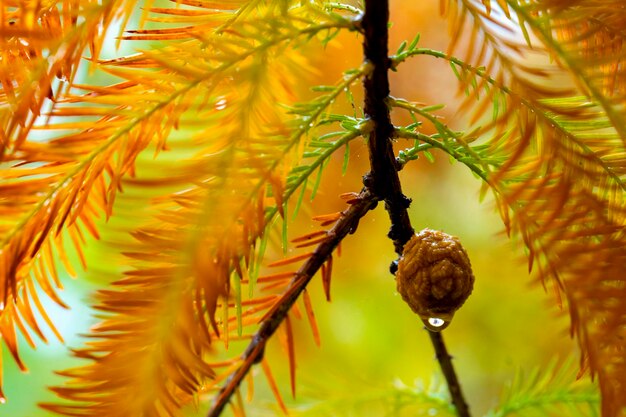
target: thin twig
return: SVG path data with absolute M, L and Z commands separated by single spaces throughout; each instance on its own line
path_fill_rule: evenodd
M 215 399 L 207 417 L 218 417 L 250 369 L 253 364 L 260 362 L 267 342 L 283 321 L 292 306 L 311 279 L 329 257 L 340 242 L 347 234 L 355 232 L 359 221 L 367 212 L 375 207 L 378 201 L 368 189 L 364 188 L 348 209 L 343 212 L 342 216 L 335 224 L 328 233 L 328 238 L 317 246 L 310 258 L 300 267 L 288 288 L 276 304 L 272 312 L 262 324 L 245 351 L 242 355 L 242 364 L 235 372 L 231 374 Z
M 454 405 L 457 411 L 458 417 L 470 417 L 469 408 L 465 400 L 462 392 L 460 383 L 458 379 L 451 361 L 452 358 L 449 354 L 445 345 L 442 334 L 441 332 L 434 332 L 428 331 L 432 343 L 435 351 L 437 360 L 439 363 L 443 374 L 447 382 L 448 388 Z
M 364 38 L 364 57 L 373 67 L 364 79 L 365 101 L 365 115 L 371 119 L 375 126 L 369 137 L 369 145 L 371 170 L 366 179 L 366 185 L 370 186 L 379 198 L 385 200 L 385 206 L 391 221 L 389 236 L 393 241 L 396 252 L 401 255 L 404 245 L 414 234 L 407 211 L 410 201 L 402 192 L 398 172 L 400 167 L 396 162 L 391 141 L 394 129 L 391 123 L 388 105 L 389 91 L 388 71 L 390 66 L 390 59 L 388 55 L 388 31 L 389 9 L 388 0 L 365 0 L 365 11 L 362 23 Z M 462 393 L 460 384 L 443 340 L 442 334 L 428 331 L 439 363 L 447 382 L 449 391 L 459 417 L 470 417 L 469 409 Z

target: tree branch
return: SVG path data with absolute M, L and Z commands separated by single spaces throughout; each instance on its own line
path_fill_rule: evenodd
M 374 68 L 366 76 L 363 83 L 365 92 L 365 115 L 373 121 L 374 128 L 369 137 L 369 151 L 371 170 L 365 179 L 365 185 L 371 187 L 377 197 L 385 201 L 385 206 L 391 221 L 391 228 L 388 235 L 393 241 L 396 253 L 401 255 L 405 244 L 414 234 L 407 211 L 410 201 L 402 192 L 398 172 L 400 167 L 396 162 L 391 140 L 393 136 L 394 129 L 391 123 L 388 105 L 389 89 L 388 72 L 390 65 L 388 54 L 388 33 L 389 11 L 388 0 L 365 0 L 365 11 L 362 23 L 364 39 L 363 47 L 365 58 Z M 441 334 L 428 331 L 439 363 L 447 382 L 449 391 L 459 417 L 470 417 L 468 406 L 463 396 L 460 385 Z
M 397 173 L 398 167 L 390 140 L 394 132 L 394 128 L 391 123 L 387 101 L 390 93 L 389 88 L 388 71 L 391 61 L 388 55 L 388 27 L 389 13 L 387 0 L 367 0 L 365 4 L 365 11 L 362 22 L 364 37 L 363 49 L 365 60 L 371 64 L 374 68 L 364 77 L 363 84 L 365 92 L 364 114 L 373 121 L 375 126 L 369 137 L 368 145 L 371 170 L 364 179 L 365 185 L 370 188 L 377 197 L 385 201 L 385 207 L 389 214 L 392 224 L 388 236 L 394 243 L 396 254 L 401 255 L 404 244 L 412 237 L 414 232 L 411 226 L 407 210 L 411 201 L 402 193 L 400 181 Z
M 218 417 L 250 369 L 253 364 L 260 362 L 267 342 L 284 320 L 288 312 L 311 279 L 329 257 L 337 246 L 347 235 L 355 232 L 359 221 L 367 212 L 375 207 L 378 201 L 368 189 L 364 188 L 350 207 L 343 212 L 341 217 L 329 231 L 327 239 L 318 245 L 310 258 L 300 267 L 288 288 L 275 305 L 276 306 L 268 318 L 263 322 L 245 351 L 242 355 L 242 365 L 232 374 L 228 378 L 224 386 L 216 397 L 207 417 Z
M 365 93 L 364 113 L 374 124 L 374 129 L 370 132 L 368 141 L 371 171 L 364 176 L 364 189 L 328 233 L 328 238 L 318 245 L 310 258 L 300 267 L 288 288 L 274 306 L 270 314 L 262 324 L 243 354 L 241 366 L 231 374 L 215 399 L 207 417 L 218 417 L 253 365 L 261 361 L 266 343 L 276 331 L 301 293 L 341 241 L 350 233 L 354 233 L 361 218 L 377 205 L 377 201 L 383 200 L 391 221 L 391 228 L 387 236 L 393 241 L 396 253 L 401 256 L 404 245 L 414 234 L 407 211 L 411 201 L 402 192 L 401 185 L 397 172 L 401 168 L 396 162 L 391 141 L 394 132 L 387 103 L 389 92 L 388 70 L 390 65 L 388 54 L 388 23 L 389 17 L 388 0 L 365 0 L 365 11 L 362 22 L 364 37 L 363 49 L 366 62 L 371 64 L 372 70 L 365 75 L 363 82 Z M 446 378 L 452 399 L 460 417 L 469 417 L 469 412 L 448 353 L 440 333 L 429 332 L 439 363 Z
M 452 358 L 449 354 L 445 345 L 442 334 L 441 332 L 432 332 L 427 329 L 436 354 L 436 358 L 445 377 L 450 395 L 459 417 L 470 417 L 469 408 L 464 398 L 459 380 L 456 374 L 451 360 Z

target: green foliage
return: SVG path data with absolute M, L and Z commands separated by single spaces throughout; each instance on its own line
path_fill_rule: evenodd
M 599 402 L 599 398 L 596 387 L 583 380 L 576 380 L 576 370 L 572 361 L 560 365 L 554 361 L 543 369 L 538 369 L 526 376 L 520 372 L 508 386 L 501 399 L 501 404 L 493 411 L 487 414 L 487 417 L 526 416 L 598 416 L 597 406 Z

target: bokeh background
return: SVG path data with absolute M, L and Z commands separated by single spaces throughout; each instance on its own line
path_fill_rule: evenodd
M 417 401 L 421 388 L 439 394 L 445 402 L 445 389 L 426 330 L 395 291 L 395 283 L 387 268 L 395 256 L 391 242 L 385 237 L 390 224 L 382 205 L 362 220 L 357 233 L 344 240 L 341 257 L 335 258 L 331 303 L 325 302 L 319 276 L 309 286 L 322 338 L 322 347 L 316 347 L 305 319 L 296 322 L 297 373 L 298 387 L 296 399 L 290 398 L 287 359 L 279 343 L 272 341 L 267 356 L 292 415 L 378 416 L 385 415 L 434 415 L 432 407 L 404 407 L 404 401 Z M 408 164 L 401 174 L 404 191 L 413 201 L 409 214 L 416 230 L 428 227 L 459 236 L 470 256 L 476 279 L 474 292 L 444 334 L 474 416 L 483 415 L 496 404 L 504 387 L 518 372 L 544 368 L 552 361 L 579 357 L 575 343 L 569 338 L 567 312 L 559 310 L 554 296 L 529 275 L 521 243 L 507 239 L 490 194 L 479 200 L 480 182 L 463 165 L 451 163 L 445 155 L 434 152 L 434 163 L 422 158 Z M 106 242 L 88 241 L 87 251 L 93 270 L 74 279 L 66 277 L 62 299 L 72 307 L 66 311 L 49 302 L 50 314 L 66 341 L 62 345 L 50 334 L 50 345 L 42 345 L 31 351 L 21 339 L 22 354 L 30 372 L 21 374 L 5 349 L 3 353 L 5 390 L 9 401 L 0 407 L 0 416 L 39 417 L 50 415 L 37 407 L 35 403 L 54 399 L 45 387 L 58 384 L 63 380 L 52 372 L 79 364 L 69 356 L 69 348 L 81 346 L 85 339 L 81 337 L 96 321 L 90 308 L 91 294 L 105 282 L 96 272 L 98 263 L 108 262 Z M 427 104 L 447 104 L 440 114 L 452 128 L 467 129 L 468 116 L 457 112 L 459 98 L 456 81 L 448 65 L 429 57 L 419 57 L 405 63 L 391 77 L 392 95 Z M 290 238 L 314 229 L 311 216 L 342 210 L 346 206 L 339 194 L 361 189 L 361 177 L 368 169 L 367 148 L 362 138 L 351 145 L 348 172 L 342 176 L 343 154 L 336 155 L 325 171 L 316 199 L 301 209 L 299 217 L 290 223 Z M 446 51 L 448 40 L 447 22 L 439 15 L 438 2 L 392 1 L 390 51 L 394 51 L 403 39 L 410 40 L 419 32 L 422 46 Z M 340 79 L 342 71 L 358 66 L 362 60 L 360 39 L 354 34 L 342 34 L 325 48 L 312 48 L 310 59 L 316 73 L 309 85 L 331 84 Z M 250 416 L 276 415 L 278 408 L 261 372 L 256 370 L 255 398 L 247 409 Z M 197 410 L 189 410 L 189 415 L 203 415 L 210 399 L 201 397 Z M 278 242 L 267 252 L 268 261 L 282 257 Z M 132 50 L 116 50 L 113 41 L 106 53 L 115 56 Z M 352 113 L 350 106 L 338 104 L 333 111 Z M 394 114 L 394 123 L 408 124 L 401 114 Z M 409 142 L 398 141 L 397 150 L 412 146 Z M 355 88 L 355 100 L 359 104 L 363 95 Z

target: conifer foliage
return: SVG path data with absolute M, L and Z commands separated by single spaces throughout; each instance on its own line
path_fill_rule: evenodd
M 113 218 L 121 220 L 109 231 L 112 257 L 124 257 L 124 268 L 107 270 L 113 281 L 95 295 L 99 324 L 92 328 L 86 345 L 72 352 L 85 366 L 60 371 L 67 383 L 53 389 L 60 401 L 40 405 L 51 412 L 71 416 L 178 416 L 202 394 L 215 391 L 214 416 L 229 402 L 236 413 L 243 413 L 237 388 L 252 366 L 259 366 L 278 394 L 269 364 L 263 357 L 264 344 L 276 331 L 282 335 L 289 358 L 292 392 L 295 388 L 292 315 L 306 315 L 316 341 L 320 338 L 306 285 L 319 270 L 328 299 L 334 254 L 345 235 L 357 232 L 358 220 L 383 200 L 392 224 L 390 235 L 398 255 L 413 233 L 396 171 L 435 148 L 466 166 L 494 194 L 507 234 L 523 241 L 528 251 L 528 265 L 568 308 L 572 330 L 582 351 L 581 369 L 598 377 L 603 417 L 618 417 L 626 411 L 626 364 L 624 360 L 626 333 L 626 204 L 626 73 L 624 69 L 626 14 L 621 1 L 503 0 L 440 0 L 442 19 L 448 19 L 451 39 L 447 52 L 420 44 L 418 32 L 389 55 L 387 1 L 343 2 L 279 0 L 167 1 L 77 0 L 4 1 L 0 9 L 0 348 L 7 349 L 22 370 L 28 367 L 20 357 L 19 334 L 34 348 L 46 325 L 62 341 L 40 298 L 47 297 L 63 307 L 61 275 L 81 275 L 69 258 L 77 257 L 85 268 L 91 260 L 83 253 L 87 234 L 97 239 Z M 315 196 L 326 163 L 358 137 L 367 139 L 372 169 L 346 198 L 346 210 L 313 218 L 320 230 L 292 240 L 303 252 L 274 263 L 277 273 L 259 274 L 270 232 L 298 213 L 306 191 Z M 451 130 L 436 113 L 439 107 L 394 96 L 388 85 L 387 71 L 401 71 L 407 59 L 445 59 L 458 79 L 462 112 L 470 119 L 466 130 Z M 333 85 L 313 86 L 306 94 L 301 87 L 311 76 L 310 53 L 319 53 L 342 32 L 351 32 L 364 43 L 364 60 L 359 68 L 348 68 Z M 494 413 L 500 417 L 519 406 L 505 401 L 535 394 L 540 401 L 593 403 L 593 396 L 569 388 L 573 373 L 554 366 L 536 393 L 520 382 Z M 133 47 L 136 52 L 111 58 L 101 55 L 105 41 Z M 347 100 L 357 109 L 351 116 L 332 112 L 336 100 Z M 405 126 L 393 124 L 389 109 L 410 115 L 415 122 Z M 414 146 L 394 154 L 393 140 L 413 139 Z M 229 340 L 250 340 L 245 352 L 228 350 Z M 468 412 L 451 385 L 452 398 L 460 416 Z M 350 90 L 363 87 L 365 103 L 355 103 Z M 85 68 L 96 77 L 78 77 Z M 283 226 L 284 246 L 289 231 Z

